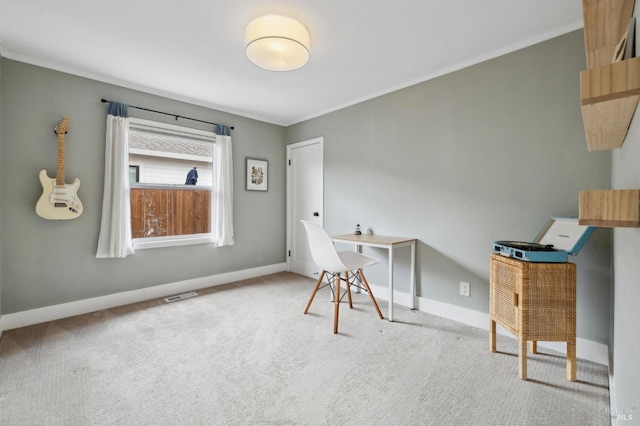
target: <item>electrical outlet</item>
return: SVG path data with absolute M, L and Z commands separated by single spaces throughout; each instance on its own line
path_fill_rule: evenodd
M 460 282 L 460 295 L 468 297 L 470 297 L 470 284 L 467 282 Z

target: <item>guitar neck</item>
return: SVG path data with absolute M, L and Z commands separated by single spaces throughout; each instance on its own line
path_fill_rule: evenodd
M 57 134 L 57 159 L 56 164 L 57 162 L 56 175 L 56 185 L 60 185 L 60 186 L 65 184 L 65 178 L 64 155 L 65 148 L 64 143 L 64 133 L 60 132 L 62 133 Z

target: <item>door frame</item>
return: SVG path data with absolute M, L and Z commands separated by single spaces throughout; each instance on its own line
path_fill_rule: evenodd
M 320 191 L 322 195 L 322 206 L 320 210 L 320 222 L 323 227 L 324 225 L 324 137 L 320 136 L 315 138 L 287 145 L 286 154 L 286 166 L 287 168 L 286 175 L 286 240 L 285 255 L 287 267 L 287 271 L 291 271 L 291 256 L 289 255 L 292 245 L 292 233 L 293 220 L 291 216 L 292 207 L 294 200 L 292 200 L 291 172 L 290 163 L 292 150 L 304 147 L 310 145 L 319 144 L 320 146 L 322 155 L 321 160 L 321 168 Z

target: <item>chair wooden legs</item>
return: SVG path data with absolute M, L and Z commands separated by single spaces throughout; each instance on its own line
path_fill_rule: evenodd
M 384 318 L 375 299 L 368 283 L 362 271 L 362 269 L 359 269 L 358 272 L 359 273 L 363 283 L 366 288 L 368 293 L 377 312 L 380 318 L 381 319 L 385 319 Z
M 345 281 L 347 289 L 347 292 L 349 304 L 350 309 L 353 309 L 352 297 L 350 289 L 350 283 L 348 277 L 348 272 L 345 272 Z
M 313 300 L 321 284 L 324 277 L 326 271 L 322 271 L 308 302 L 304 311 L 304 314 L 307 314 Z
M 346 291 L 348 296 L 349 306 L 353 310 L 352 296 L 350 290 L 350 285 L 348 276 L 348 272 L 345 272 L 343 279 L 339 273 L 334 275 L 333 279 L 334 279 L 333 287 L 334 293 L 334 334 L 338 333 L 340 298 L 341 280 L 345 280 L 346 286 Z M 369 285 L 361 269 L 357 271 L 359 275 L 380 318 L 384 319 L 379 307 L 373 295 Z M 326 272 L 327 271 L 322 271 L 309 299 L 303 314 L 307 314 L 315 296 L 319 289 Z

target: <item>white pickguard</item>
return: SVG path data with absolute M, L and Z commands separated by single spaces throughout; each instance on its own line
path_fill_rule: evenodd
M 36 205 L 36 213 L 41 217 L 45 219 L 58 220 L 74 219 L 80 216 L 83 210 L 82 204 L 77 195 L 77 191 L 80 185 L 80 181 L 76 178 L 72 184 L 56 185 L 56 179 L 49 178 L 45 169 L 40 171 L 39 177 L 43 190 L 42 194 Z

